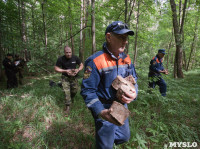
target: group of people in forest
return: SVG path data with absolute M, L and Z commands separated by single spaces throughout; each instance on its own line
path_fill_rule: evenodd
M 121 104 L 128 110 L 128 104 L 136 100 L 138 93 L 137 76 L 135 68 L 128 54 L 124 52 L 126 45 L 128 42 L 128 36 L 133 36 L 134 32 L 128 28 L 128 25 L 120 21 L 115 21 L 108 25 L 105 31 L 105 42 L 102 46 L 102 50 L 97 52 L 92 55 L 85 61 L 84 65 L 78 57 L 72 54 L 72 49 L 68 46 L 64 46 L 64 55 L 58 58 L 54 68 L 56 72 L 61 73 L 62 86 L 65 94 L 65 103 L 66 107 L 65 112 L 69 115 L 71 103 L 73 103 L 73 99 L 77 92 L 79 86 L 77 78 L 77 74 L 84 68 L 84 75 L 82 80 L 81 93 L 87 107 L 91 112 L 94 119 L 96 132 L 96 149 L 112 149 L 114 144 L 117 145 L 128 141 L 130 137 L 129 121 L 127 117 L 122 126 L 115 125 L 114 119 L 110 114 L 114 109 L 110 108 L 113 102 L 117 100 Z M 167 86 L 161 74 L 168 74 L 168 71 L 163 68 L 163 58 L 165 54 L 165 49 L 159 49 L 157 55 L 150 61 L 149 72 L 149 88 L 154 88 L 158 85 L 162 96 L 166 96 Z M 17 87 L 18 84 L 16 73 L 19 73 L 19 79 L 23 78 L 21 71 L 22 60 L 16 55 L 14 60 L 12 54 L 7 54 L 7 56 L 3 62 L 7 79 L 7 88 Z M 134 88 L 131 88 L 129 92 L 125 92 L 119 97 L 115 95 L 117 91 L 113 88 L 112 83 L 117 76 L 121 76 L 123 79 L 131 75 L 135 80 Z M 20 79 L 19 83 L 22 83 Z
M 137 75 L 133 64 L 130 59 L 129 55 L 124 52 L 126 45 L 128 42 L 128 35 L 133 36 L 134 32 L 128 28 L 128 25 L 120 21 L 115 21 L 106 27 L 105 36 L 106 42 L 102 46 L 102 50 L 97 52 L 92 55 L 85 61 L 84 65 L 77 56 L 72 55 L 72 51 L 70 47 L 66 46 L 64 49 L 65 56 L 59 57 L 54 68 L 56 72 L 62 73 L 62 84 L 65 95 L 66 113 L 70 112 L 70 106 L 73 102 L 73 98 L 76 94 L 78 89 L 78 82 L 76 78 L 78 72 L 84 68 L 84 75 L 82 80 L 81 93 L 87 107 L 91 112 L 94 119 L 96 132 L 96 149 L 112 149 L 114 144 L 116 145 L 121 144 L 128 141 L 130 137 L 130 133 L 128 117 L 124 122 L 122 126 L 115 125 L 113 117 L 110 114 L 113 109 L 110 108 L 113 102 L 117 100 L 119 102 L 126 108 L 128 109 L 127 105 L 136 99 L 138 94 Z M 165 49 L 159 49 L 157 55 L 150 61 L 149 72 L 149 88 L 155 88 L 156 85 L 158 85 L 162 96 L 166 96 L 167 87 L 165 82 L 161 74 L 168 74 L 168 71 L 164 69 L 163 64 L 163 58 L 165 54 Z M 117 99 L 116 92 L 112 85 L 113 80 L 118 76 L 125 78 L 130 75 L 133 76 L 136 82 L 131 90 L 122 94 L 120 99 Z
M 24 66 L 24 62 L 25 63 L 23 59 L 18 55 L 16 54 L 13 58 L 13 55 L 9 53 L 8 53 L 3 61 L 3 65 L 5 70 L 5 74 L 7 78 L 7 89 L 15 88 L 18 87 L 18 84 L 22 85 L 22 81 L 23 77 L 22 70 Z

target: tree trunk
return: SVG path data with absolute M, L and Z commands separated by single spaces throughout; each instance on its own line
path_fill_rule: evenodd
M 66 31 L 66 46 L 68 46 L 69 45 L 68 40 L 68 31 Z
M 61 28 L 60 39 L 60 46 L 59 46 L 61 50 L 63 45 L 62 32 L 62 24 L 61 26 L 60 30 Z
M 124 11 L 125 18 L 124 23 L 128 24 L 127 20 L 128 12 L 128 0 L 123 1 L 125 2 L 125 13 Z M 126 47 L 124 52 L 126 53 L 130 52 L 128 51 L 129 47 L 129 41 L 127 45 L 126 43 Z
M 73 32 L 72 23 L 71 19 L 70 20 L 70 25 L 69 23 L 70 30 L 70 34 L 71 44 L 72 54 L 75 54 L 74 43 Z M 72 13 L 71 8 L 71 1 L 69 0 L 68 2 L 69 4 L 69 8 L 68 6 L 69 10 L 69 18 L 71 18 L 72 18 L 72 16 L 71 11 Z
M 127 23 L 129 23 L 130 22 L 133 11 L 133 9 L 136 3 L 136 0 L 134 0 L 130 2 L 131 9 L 129 13 L 128 20 L 127 18 Z
M 11 39 L 11 43 L 12 53 L 14 54 L 18 53 L 17 52 L 15 48 L 14 42 L 13 31 L 13 24 L 12 19 L 10 23 L 12 23 L 10 25 Z
M 185 49 L 183 49 L 182 51 L 183 57 L 182 62 L 182 66 L 186 71 L 186 62 L 187 64 L 186 60 L 186 56 Z M 181 41 L 184 41 L 184 32 L 182 33 L 182 37 Z M 184 42 L 181 43 L 183 44 L 182 47 L 184 47 Z
M 186 65 L 187 63 L 185 50 L 183 50 L 183 62 L 182 62 L 184 70 L 186 70 Z
M 125 0 L 125 23 L 129 23 L 127 21 L 127 17 L 128 13 L 127 15 L 128 11 L 128 2 L 127 1 L 129 0 Z
M 168 48 L 167 61 L 166 69 L 168 69 L 169 64 L 169 60 L 170 50 L 172 45 L 173 37 L 174 36 L 173 33 L 173 28 L 172 30 L 172 35 Z
M 2 52 L 3 54 L 2 49 L 2 43 L 1 38 L 2 34 L 1 33 L 2 29 L 1 24 L 1 13 L 0 16 L 0 81 L 1 81 L 3 73 L 2 64 L 3 66 L 2 61 L 3 61 L 3 57 Z
M 174 62 L 173 59 L 174 61 L 174 56 L 173 58 L 174 54 L 175 53 L 171 52 L 171 64 L 175 63 Z
M 136 67 L 137 57 L 137 41 L 138 35 L 139 21 L 139 9 L 140 3 L 138 0 L 138 7 L 137 14 L 136 18 L 137 16 L 136 21 L 137 19 L 136 24 L 135 38 L 134 50 L 135 51 L 134 54 L 134 64 Z
M 45 50 L 47 50 L 47 36 L 46 23 L 45 14 L 45 10 L 44 6 L 45 2 L 43 0 L 41 4 L 42 9 L 42 13 L 43 23 L 43 28 L 44 38 L 44 42 Z
M 197 15 L 195 26 L 195 28 L 193 40 L 191 45 L 191 49 L 188 62 L 186 70 L 187 72 L 189 69 L 189 67 L 192 55 L 193 55 L 193 52 L 195 48 L 195 44 L 197 39 L 198 27 L 199 16 Z M 198 10 L 199 12 L 199 9 Z
M 33 46 L 35 50 L 35 45 L 36 47 L 35 42 L 36 42 L 35 39 L 36 39 L 35 36 L 35 23 L 34 10 L 35 7 L 33 6 L 36 4 L 32 4 L 31 8 L 32 16 L 32 25 L 33 39 Z
M 92 22 L 92 53 L 95 53 L 96 51 L 96 46 L 95 33 L 95 0 L 90 1 L 93 3 L 91 3 L 92 9 L 92 14 L 91 12 L 92 16 L 91 15 Z
M 60 32 L 58 36 L 59 36 L 59 40 L 60 40 L 60 45 L 59 45 L 59 49 L 62 49 L 63 46 L 63 39 L 62 38 L 63 37 L 63 18 L 61 16 L 59 20 L 59 29 L 60 29 Z M 60 35 L 60 36 L 59 36 Z
M 184 23 L 186 12 L 187 0 L 185 0 L 183 11 L 181 25 L 180 32 L 181 36 L 183 33 Z
M 22 40 L 24 52 L 24 59 L 27 61 L 29 61 L 27 48 L 27 44 L 26 29 L 26 25 L 25 12 L 25 8 L 24 1 L 21 1 L 21 6 L 22 12 L 21 10 L 22 22 Z
M 19 31 L 19 35 L 21 38 L 21 39 L 18 43 L 18 47 L 21 49 L 22 42 L 21 44 L 22 38 L 22 33 L 21 20 L 21 5 L 20 0 L 18 0 L 18 17 Z
M 72 54 L 75 54 L 74 43 L 73 33 L 71 32 L 73 32 L 72 23 L 70 21 L 70 34 L 71 44 Z
M 176 46 L 176 50 L 174 66 L 174 78 L 183 78 L 184 76 L 182 70 L 182 44 L 181 37 L 183 29 L 184 17 L 184 12 L 183 15 L 181 24 L 181 28 L 179 32 L 179 27 L 177 19 L 176 9 L 176 5 L 174 0 L 170 0 L 171 7 L 172 11 L 172 15 L 173 23 L 174 33 Z M 184 2 L 187 3 L 187 0 Z
M 86 36 L 87 28 L 86 30 L 88 20 L 89 12 L 88 10 L 89 6 L 89 0 L 84 0 L 84 15 L 85 13 L 84 20 L 83 19 L 84 23 L 83 25 L 84 25 L 83 35 L 83 39 L 81 40 L 83 40 L 82 44 L 83 42 L 82 48 L 82 52 L 83 54 L 81 58 L 82 62 L 84 61 L 85 57 L 84 52 L 85 54 L 85 48 Z
M 195 63 L 197 58 L 200 58 L 196 56 L 196 48 L 194 48 L 193 55 L 191 59 L 192 59 L 191 68 L 192 70 L 193 68 L 193 67 Z
M 184 47 L 184 28 L 183 30 L 184 26 L 184 22 L 186 14 L 186 10 L 187 0 L 185 0 L 185 2 L 183 8 L 182 18 L 180 17 L 181 22 L 180 23 L 180 28 L 181 42 L 182 47 Z M 182 56 L 183 54 L 182 63 L 182 67 L 185 68 L 186 66 L 186 59 L 185 50 L 182 50 Z M 180 8 L 182 11 L 182 0 L 180 4 L 181 5 Z
M 134 0 L 135 1 L 130 1 L 129 5 L 131 8 L 129 12 L 128 7 L 128 0 L 125 0 L 125 23 L 129 25 L 127 26 L 130 26 L 130 22 L 133 11 L 134 5 L 135 7 L 136 1 Z M 129 41 L 128 44 L 126 46 L 126 51 L 124 52 L 128 53 L 129 51 Z
M 79 57 L 82 62 L 83 58 L 83 54 L 84 56 L 83 49 L 83 31 L 82 31 L 84 24 L 84 17 L 85 15 L 84 8 L 85 10 L 84 6 L 85 8 L 84 4 L 85 0 L 81 0 L 81 8 L 80 23 L 80 40 L 79 53 Z
M 182 4 L 182 0 L 179 0 L 179 27 L 181 23 L 181 16 Z

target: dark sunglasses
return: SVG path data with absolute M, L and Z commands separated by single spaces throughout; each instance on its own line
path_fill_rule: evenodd
M 128 25 L 124 23 L 118 23 L 119 28 L 122 29 L 128 29 Z

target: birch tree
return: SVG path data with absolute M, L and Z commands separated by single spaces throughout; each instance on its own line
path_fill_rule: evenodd
M 92 7 L 92 11 L 91 15 L 92 23 L 92 52 L 93 54 L 96 50 L 96 46 L 95 33 L 95 0 L 90 1 L 93 3 L 91 3 Z
M 182 59 L 183 55 L 182 57 L 183 52 L 182 51 L 182 47 L 183 41 L 181 40 L 182 38 L 184 22 L 185 17 L 185 13 L 187 2 L 187 0 L 185 0 L 183 11 L 182 18 L 180 26 L 179 25 L 177 15 L 176 4 L 174 0 L 170 0 L 170 3 L 172 12 L 172 16 L 174 32 L 176 47 L 175 59 L 174 66 L 174 78 L 183 78 L 184 76 L 182 70 Z

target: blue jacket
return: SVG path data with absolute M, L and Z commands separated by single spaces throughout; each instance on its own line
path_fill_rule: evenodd
M 113 81 L 117 76 L 118 75 L 120 75 L 125 78 L 126 77 L 130 75 L 134 75 L 133 76 L 137 82 L 137 79 L 136 72 L 134 66 L 131 62 L 130 56 L 123 53 L 119 54 L 119 58 L 115 58 L 115 56 L 110 53 L 107 48 L 106 43 L 104 43 L 102 51 L 97 52 L 88 58 L 85 62 L 85 68 L 84 77 L 82 83 L 81 94 L 83 97 L 85 101 L 86 106 L 91 110 L 93 114 L 97 116 L 104 108 L 99 98 L 102 98 L 108 100 L 112 100 L 116 99 L 116 91 L 111 85 Z M 136 86 L 136 92 L 138 92 L 138 86 L 136 83 L 135 88 Z
M 164 59 L 159 59 L 158 55 L 157 55 L 154 57 L 153 58 L 150 62 L 149 71 L 149 77 L 154 76 L 161 76 L 160 72 L 158 71 L 163 70 L 164 70 L 163 63 L 162 64 L 163 60 Z

